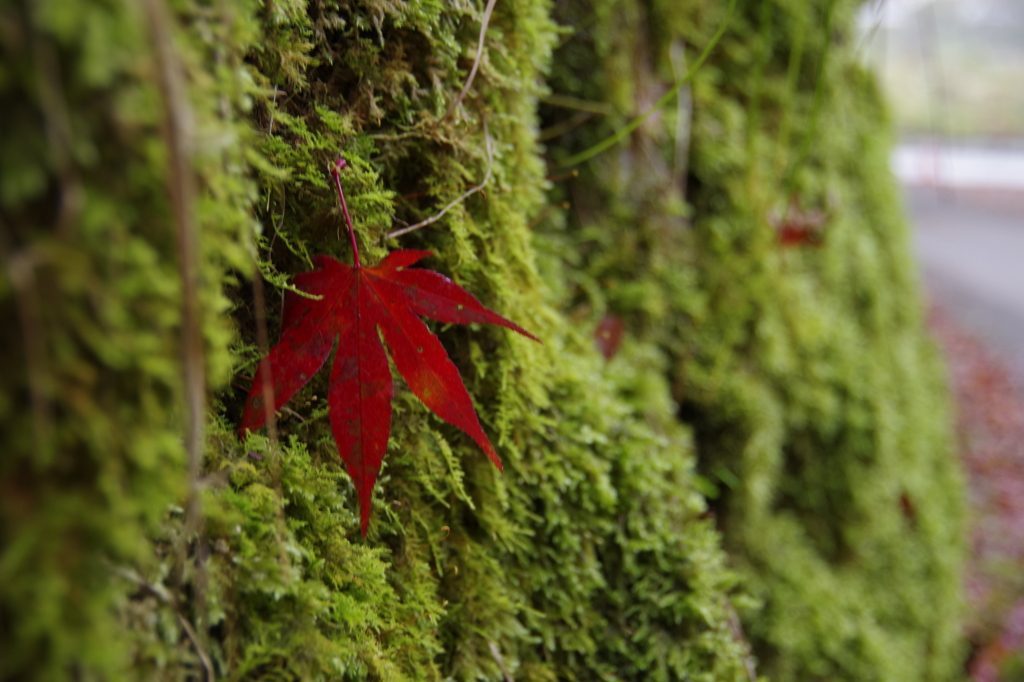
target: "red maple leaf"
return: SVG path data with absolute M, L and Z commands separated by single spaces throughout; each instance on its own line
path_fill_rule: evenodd
M 477 442 L 500 471 L 503 466 L 479 423 L 472 401 L 457 370 L 441 344 L 417 314 L 445 323 L 485 323 L 501 325 L 538 341 L 524 329 L 483 306 L 476 298 L 442 275 L 426 269 L 406 269 L 433 252 L 410 250 L 394 251 L 376 266 L 362 267 L 339 177 L 345 162 L 341 159 L 332 170 L 355 254 L 353 267 L 323 254 L 312 259 L 318 269 L 294 277 L 296 288 L 319 297 L 319 301 L 288 292 L 282 312 L 281 338 L 258 369 L 244 407 L 239 433 L 258 429 L 265 423 L 268 411 L 264 403 L 264 375 L 269 371 L 273 410 L 278 410 L 321 369 L 337 340 L 337 349 L 329 380 L 328 403 L 332 431 L 337 447 L 358 492 L 362 535 L 367 533 L 373 488 L 386 452 L 391 420 L 392 378 L 384 348 L 385 343 L 395 366 L 415 395 L 440 418 L 464 431 Z

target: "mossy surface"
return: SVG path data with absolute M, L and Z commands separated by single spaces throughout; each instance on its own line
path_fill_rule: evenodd
M 497 7 L 474 89 L 450 118 L 443 118 L 471 64 L 483 6 L 442 7 L 426 3 L 174 5 L 174 35 L 191 96 L 184 104 L 196 121 L 198 174 L 210 395 L 214 398 L 205 455 L 201 533 L 189 527 L 178 340 L 181 300 L 172 220 L 163 185 L 168 149 L 160 132 L 166 113 L 144 15 L 131 5 L 79 3 L 89 22 L 107 18 L 125 37 L 124 55 L 108 80 L 94 85 L 70 65 L 95 46 L 88 32 L 62 34 L 19 4 L 5 9 L 4 18 L 39 36 L 67 66 L 58 84 L 74 98 L 71 117 L 96 120 L 75 137 L 104 147 L 104 157 L 72 162 L 90 200 L 110 204 L 113 225 L 98 221 L 92 242 L 75 232 L 67 244 L 90 269 L 124 253 L 109 247 L 118 227 L 150 255 L 95 275 L 95 286 L 126 306 L 136 300 L 160 320 L 132 317 L 102 328 L 96 339 L 114 347 L 113 334 L 148 343 L 134 372 L 127 354 L 74 354 L 50 365 L 45 397 L 52 406 L 68 399 L 75 366 L 85 366 L 116 392 L 104 409 L 59 417 L 78 428 L 109 426 L 84 453 L 62 444 L 59 455 L 91 470 L 69 474 L 67 488 L 43 492 L 49 472 L 28 439 L 33 411 L 20 402 L 5 404 L 4 420 L 26 434 L 3 478 L 40 495 L 38 505 L 15 509 L 15 496 L 4 496 L 4 639 L 25 656 L 3 659 L 3 678 L 193 679 L 211 673 L 233 679 L 494 679 L 503 667 L 519 679 L 742 679 L 745 647 L 730 623 L 735 582 L 694 481 L 690 438 L 674 419 L 657 352 L 637 345 L 608 366 L 550 303 L 550 286 L 537 275 L 528 222 L 543 206 L 543 165 L 534 142 L 536 99 L 557 32 L 543 3 L 522 1 Z M 507 467 L 501 476 L 470 441 L 429 414 L 399 382 L 391 441 L 368 540 L 358 536 L 354 495 L 327 429 L 324 377 L 318 378 L 279 415 L 277 444 L 257 434 L 242 444 L 231 431 L 257 354 L 253 291 L 245 281 L 257 262 L 270 284 L 265 299 L 272 333 L 287 277 L 306 268 L 312 252 L 351 258 L 325 169 L 342 152 L 351 164 L 343 179 L 366 262 L 397 246 L 382 239 L 395 215 L 409 222 L 430 214 L 493 168 L 489 190 L 451 211 L 444 221 L 403 239 L 401 246 L 434 249 L 430 264 L 544 339 L 542 347 L 491 329 L 438 328 Z M 58 159 L 47 154 L 28 46 L 4 83 L 5 103 L 23 96 L 26 119 L 10 135 L 35 134 L 37 150 L 11 159 L 5 168 L 37 168 L 41 182 L 7 199 L 4 217 L 20 229 L 13 251 L 62 238 L 33 208 L 62 197 Z M 38 340 L 49 348 L 62 333 L 79 334 L 88 302 L 53 296 L 41 308 L 54 318 Z M 74 562 L 60 553 L 84 522 L 95 532 Z M 119 100 L 148 105 L 132 112 L 143 120 L 123 132 Z M 26 364 L 15 324 L 4 340 L 14 364 Z M 4 374 L 24 396 L 32 389 L 29 375 L 13 367 Z M 41 601 L 39 574 L 70 587 Z M 234 341 L 221 314 L 221 290 L 233 299 Z M 74 589 L 85 582 L 91 607 L 75 611 Z M 4 300 L 13 318 L 19 297 L 8 283 Z M 62 511 L 79 493 L 93 502 Z M 92 87 L 93 109 L 75 87 Z M 42 602 L 37 629 L 26 616 Z M 52 533 L 37 533 L 37 523 L 55 524 Z
M 181 429 L 185 407 L 181 378 L 182 285 L 168 190 L 169 152 L 161 132 L 166 110 L 143 6 L 133 3 L 87 2 L 0 2 L 0 307 L 0 431 L 5 453 L 0 462 L 0 676 L 4 679 L 114 679 L 125 672 L 132 645 L 116 611 L 127 602 L 125 586 L 116 575 L 124 566 L 152 567 L 157 563 L 149 540 L 176 503 L 183 504 L 189 487 Z M 195 175 L 203 196 L 195 213 L 202 233 L 200 312 L 206 352 L 199 360 L 215 385 L 227 381 L 234 361 L 228 348 L 233 332 L 222 316 L 230 305 L 221 288 L 229 268 L 244 268 L 250 259 L 252 181 L 245 179 L 244 143 L 249 126 L 233 116 L 221 116 L 240 102 L 239 74 L 206 70 L 213 53 L 229 56 L 236 31 L 223 29 L 224 36 L 195 32 L 178 70 L 194 81 L 184 106 L 197 112 Z
M 958 514 L 958 482 L 949 462 L 934 362 L 922 341 L 905 244 L 884 170 L 884 140 L 872 135 L 878 105 L 844 45 L 829 62 L 815 146 L 805 162 L 791 163 L 813 114 L 814 62 L 822 47 L 821 17 L 795 2 L 770 30 L 758 28 L 763 5 L 746 6 L 695 84 L 690 169 L 672 167 L 676 122 L 669 110 L 567 184 L 547 182 L 537 111 L 554 50 L 553 91 L 599 102 L 613 114 L 546 143 L 551 160 L 583 146 L 642 108 L 671 78 L 670 43 L 681 35 L 691 60 L 723 17 L 723 3 L 497 2 L 474 87 L 448 116 L 475 56 L 484 3 L 283 1 L 15 2 L 0 2 L 0 244 L 5 267 L 0 281 L 0 420 L 9 454 L 0 463 L 0 679 L 502 679 L 503 669 L 516 680 L 745 680 L 750 663 L 737 608 L 766 670 L 779 679 L 948 679 L 955 657 Z M 257 300 L 248 278 L 260 271 L 271 339 L 288 279 L 319 253 L 352 259 L 327 169 L 340 153 L 350 162 L 342 178 L 365 263 L 397 247 L 434 250 L 426 262 L 544 340 L 541 346 L 500 329 L 433 326 L 459 368 L 506 469 L 499 475 L 471 440 L 428 413 L 397 377 L 392 433 L 368 538 L 359 537 L 355 496 L 327 427 L 326 376 L 317 377 L 277 416 L 277 440 L 233 433 L 257 358 Z M 183 436 L 188 402 L 182 379 L 182 289 L 169 171 L 176 150 L 166 131 L 173 111 L 189 114 L 196 200 L 208 413 L 202 480 L 190 482 Z M 762 217 L 787 195 L 781 181 L 798 189 L 805 207 L 834 205 L 822 249 L 779 251 Z M 597 355 L 589 330 L 608 311 L 627 320 L 627 341 L 610 362 Z M 491 170 L 490 185 L 432 225 L 394 241 L 387 231 L 432 215 Z M 170 66 L 154 53 L 153 8 L 165 12 L 177 55 Z M 169 67 L 181 71 L 187 95 L 171 103 L 158 85 Z M 193 519 L 185 500 L 199 482 L 201 518 Z M 792 70 L 783 53 L 806 36 Z M 841 6 L 834 26 L 849 26 L 849 6 Z M 563 190 L 575 207 L 570 215 L 557 208 Z M 729 567 L 716 520 L 739 571 Z M 893 589 L 871 591 L 885 571 Z M 701 494 L 719 491 L 712 513 Z
M 924 335 L 906 229 L 888 167 L 889 127 L 871 77 L 859 67 L 852 30 L 854 2 L 741 2 L 721 43 L 684 93 L 683 107 L 667 107 L 612 153 L 580 166 L 580 177 L 554 198 L 572 201 L 572 211 L 543 224 L 553 251 L 581 272 L 575 285 L 562 292 L 564 304 L 593 325 L 606 313 L 622 317 L 633 337 L 655 344 L 667 354 L 680 419 L 694 426 L 701 472 L 714 489 L 712 507 L 731 556 L 764 606 L 743 616 L 763 673 L 777 680 L 957 680 L 962 674 L 960 606 L 963 516 L 961 475 L 949 445 L 948 410 L 938 357 Z M 692 60 L 724 19 L 725 3 L 669 3 L 644 6 L 612 1 L 564 4 L 562 22 L 584 28 L 556 54 L 552 89 L 561 94 L 613 105 L 614 109 L 551 140 L 548 154 L 556 164 L 643 111 L 685 70 L 680 54 Z M 561 132 L 575 113 L 550 104 L 544 111 L 548 130 Z M 779 233 L 787 226 L 809 230 L 803 243 L 786 244 Z M 679 155 L 679 131 L 688 131 L 689 155 Z

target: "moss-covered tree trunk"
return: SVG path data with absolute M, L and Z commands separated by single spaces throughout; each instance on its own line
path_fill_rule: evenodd
M 905 234 L 886 167 L 886 126 L 869 79 L 855 63 L 850 2 L 678 2 L 499 0 L 489 13 L 484 3 L 191 0 L 0 1 L 0 411 L 0 679 L 290 679 L 743 680 L 761 672 L 775 679 L 946 680 L 958 677 L 959 481 L 948 449 L 944 400 L 935 361 L 921 333 Z M 364 260 L 372 264 L 396 247 L 433 250 L 426 264 L 544 339 L 540 346 L 500 329 L 433 326 L 462 375 L 506 470 L 500 475 L 470 438 L 427 412 L 397 375 L 391 436 L 368 538 L 360 538 L 355 495 L 328 429 L 326 371 L 278 413 L 274 431 L 238 439 L 235 429 L 266 331 L 276 339 L 283 293 L 316 253 L 352 260 L 327 168 L 341 154 L 350 163 L 342 178 Z M 644 111 L 694 62 L 726 20 L 726 32 L 684 93 L 619 144 L 566 176 L 559 164 Z M 605 315 L 625 321 L 625 342 L 609 362 L 595 350 L 591 332 Z M 489 185 L 428 226 L 394 240 L 388 231 L 427 218 L 486 177 Z M 820 232 L 820 244 L 781 248 L 776 229 L 802 221 Z M 487 25 L 474 85 L 459 100 Z

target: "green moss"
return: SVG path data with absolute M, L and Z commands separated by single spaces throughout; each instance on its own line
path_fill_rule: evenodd
M 513 0 L 496 4 L 474 88 L 449 119 L 445 117 L 473 61 L 484 3 L 449 6 L 425 2 L 173 2 L 174 34 L 194 122 L 205 361 L 210 401 L 200 524 L 187 521 L 180 343 L 182 297 L 161 127 L 167 114 L 145 17 L 133 3 L 77 1 L 29 8 L 13 1 L 0 5 L 0 209 L 4 273 L 0 283 L 0 418 L 11 455 L 0 462 L 0 640 L 1 679 L 198 679 L 205 669 L 227 679 L 500 679 L 503 665 L 516 680 L 742 680 L 750 662 L 735 608 L 739 608 L 764 670 L 779 678 L 947 679 L 956 659 L 957 509 L 958 479 L 950 467 L 934 360 L 921 338 L 905 243 L 884 169 L 884 141 L 873 136 L 874 95 L 843 43 L 832 49 L 815 141 L 805 163 L 794 163 L 811 113 L 822 16 L 789 6 L 762 30 L 759 6 L 746 8 L 692 88 L 696 107 L 687 207 L 672 159 L 676 111 L 647 123 L 620 153 L 599 157 L 566 185 L 546 181 L 536 113 L 554 48 L 554 90 L 612 105 L 617 113 L 550 142 L 551 158 L 578 150 L 655 98 L 672 77 L 667 45 L 678 36 L 698 48 L 722 18 L 720 3 L 560 5 L 558 28 L 545 1 Z M 427 263 L 545 340 L 541 346 L 499 329 L 434 326 L 460 371 L 506 468 L 500 475 L 470 440 L 426 411 L 397 377 L 392 435 L 367 540 L 359 537 L 355 498 L 327 426 L 326 376 L 317 377 L 278 416 L 279 443 L 232 433 L 258 353 L 251 274 L 264 273 L 270 333 L 276 333 L 282 291 L 315 253 L 352 258 L 326 168 L 341 153 L 351 164 L 342 177 L 365 262 L 401 247 L 434 250 Z M 790 177 L 805 205 L 832 211 L 823 249 L 780 251 L 762 217 L 783 202 Z M 626 319 L 629 338 L 610 363 L 597 355 L 588 331 L 608 311 Z M 431 226 L 389 242 L 388 230 L 431 216 L 491 168 L 492 182 Z M 573 214 L 550 208 L 564 186 Z M 699 464 L 678 407 L 695 428 Z M 849 25 L 849 6 L 841 6 L 836 26 Z M 710 512 L 700 491 L 719 494 Z
M 905 227 L 887 166 L 888 124 L 871 80 L 855 62 L 851 3 L 744 2 L 721 44 L 693 83 L 692 137 L 688 171 L 681 178 L 673 157 L 680 110 L 670 106 L 618 150 L 587 164 L 561 195 L 574 201 L 571 213 L 545 223 L 545 242 L 555 256 L 586 272 L 561 294 L 566 305 L 593 324 L 607 311 L 625 318 L 630 333 L 668 352 L 680 417 L 695 426 L 701 472 L 719 490 L 712 506 L 733 560 L 764 607 L 743 615 L 763 672 L 778 680 L 839 679 L 959 679 L 964 654 L 959 637 L 963 516 L 961 478 L 949 445 L 947 408 L 938 360 L 924 336 Z M 619 115 L 575 129 L 552 143 L 551 158 L 564 158 L 599 139 L 625 118 L 642 112 L 672 79 L 671 40 L 681 34 L 698 52 L 722 19 L 718 5 L 682 3 L 638 9 L 630 2 L 568 4 L 559 20 L 585 28 L 555 56 L 555 92 L 616 104 Z M 772 224 L 788 213 L 789 219 L 818 221 L 824 245 L 782 246 Z M 552 127 L 572 115 L 551 106 L 545 116 Z M 635 17 L 614 25 L 590 18 L 606 15 Z M 576 64 L 600 62 L 584 81 Z M 679 208 L 683 196 L 692 204 L 692 215 Z
M 163 112 L 144 25 L 134 6 L 105 2 L 6 4 L 0 6 L 5 77 L 0 92 L 0 147 L 4 148 L 0 216 L 0 315 L 5 322 L 0 337 L 0 418 L 6 451 L 0 466 L 0 585 L 1 676 L 5 679 L 63 679 L 68 675 L 118 678 L 129 648 L 112 612 L 124 594 L 113 578 L 114 565 L 152 563 L 148 538 L 170 501 L 183 497 L 187 486 L 180 437 L 172 425 L 182 408 L 178 339 L 181 287 L 165 188 L 166 156 L 159 131 Z M 209 368 L 222 382 L 231 361 L 225 345 L 229 330 L 216 317 L 225 300 L 219 289 L 226 261 L 243 262 L 230 222 L 211 215 L 204 222 L 205 276 L 204 304 Z M 201 176 L 211 197 L 246 206 L 240 168 L 211 174 L 204 165 Z M 231 124 L 210 119 L 209 133 L 231 134 Z M 237 152 L 220 145 L 227 159 Z
M 459 367 L 507 469 L 500 477 L 469 439 L 431 416 L 399 383 L 389 454 L 376 496 L 370 539 L 389 548 L 389 581 L 398 594 L 429 594 L 444 610 L 427 636 L 444 652 L 430 669 L 422 659 L 402 669 L 415 680 L 444 674 L 463 679 L 498 676 L 500 664 L 523 679 L 682 678 L 733 679 L 743 674 L 743 649 L 730 628 L 728 596 L 734 585 L 693 483 L 688 438 L 673 421 L 665 387 L 656 379 L 631 399 L 638 377 L 617 378 L 547 302 L 548 288 L 537 276 L 527 219 L 541 209 L 543 169 L 533 141 L 538 78 L 556 34 L 543 5 L 521 2 L 497 8 L 488 30 L 488 49 L 473 92 L 451 120 L 443 119 L 447 104 L 462 82 L 479 26 L 470 16 L 409 16 L 410 7 L 396 6 L 373 31 L 361 31 L 347 11 L 328 23 L 338 28 L 309 50 L 323 63 L 287 95 L 262 100 L 256 127 L 269 133 L 260 146 L 274 166 L 289 170 L 288 178 L 261 175 L 276 235 L 265 258 L 282 272 L 303 270 L 302 252 L 323 252 L 350 259 L 339 212 L 325 170 L 340 150 L 351 165 L 342 177 L 365 260 L 379 259 L 392 214 L 410 223 L 430 215 L 484 175 L 488 166 L 483 119 L 494 147 L 493 184 L 436 224 L 402 239 L 401 247 L 431 249 L 437 253 L 426 265 L 452 276 L 486 303 L 543 337 L 544 347 L 491 329 L 438 329 Z M 335 467 L 336 453 L 324 417 L 325 378 L 317 378 L 299 400 L 299 417 L 282 416 L 281 431 L 311 444 L 313 457 Z M 270 58 L 260 65 L 267 84 L 285 81 Z M 348 509 L 356 505 L 351 489 L 345 487 Z M 399 67 L 410 72 L 401 78 L 386 76 Z M 294 41 L 308 29 L 297 21 Z

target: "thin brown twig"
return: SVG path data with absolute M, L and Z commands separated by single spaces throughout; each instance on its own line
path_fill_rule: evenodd
M 259 369 L 264 413 L 268 436 L 272 451 L 276 445 L 278 438 L 276 421 L 275 400 L 272 372 L 269 361 L 269 338 L 267 329 L 265 296 L 262 275 L 257 264 L 252 280 L 257 336 L 257 345 L 261 360 Z
M 386 239 L 392 239 L 412 232 L 435 222 L 445 215 L 450 209 L 459 204 L 473 194 L 482 191 L 491 180 L 493 168 L 493 151 L 486 120 L 484 119 L 483 124 L 488 163 L 485 179 L 478 185 L 473 187 L 448 204 L 438 213 L 427 219 L 404 228 L 390 232 L 386 235 Z
M 180 611 L 175 610 L 175 614 L 179 623 L 186 633 L 193 645 L 199 657 L 205 673 L 207 682 L 212 682 L 214 678 L 212 664 L 207 654 L 200 643 L 197 633 L 189 622 Z
M 276 104 L 276 99 L 278 92 L 276 82 L 274 86 L 274 91 L 272 100 L 272 104 L 270 110 L 270 116 L 268 128 L 268 135 L 272 135 L 273 133 L 274 120 Z
M 491 15 L 496 4 L 496 0 L 488 0 L 482 19 L 476 56 L 473 65 L 465 83 L 461 91 L 444 116 L 442 120 L 449 118 L 465 97 L 469 90 L 477 73 L 482 58 L 485 38 Z
M 181 337 L 185 409 L 187 416 L 186 448 L 188 455 L 189 489 L 185 521 L 186 533 L 195 532 L 202 542 L 200 484 L 204 438 L 206 386 L 204 348 L 200 321 L 198 232 L 194 210 L 196 190 L 191 159 L 193 147 L 193 125 L 182 65 L 175 50 L 171 29 L 173 19 L 163 0 L 147 0 L 146 11 L 164 109 L 163 133 L 168 153 L 166 187 L 170 198 L 179 258 L 179 272 L 182 283 L 182 322 Z M 200 559 L 196 564 L 196 613 L 205 613 L 205 581 L 204 562 Z M 183 579 L 185 567 L 185 546 L 179 546 L 179 560 Z
M 744 652 L 743 661 L 746 673 L 750 682 L 756 682 L 757 678 L 757 674 L 754 665 L 755 660 L 748 640 L 743 629 L 739 616 L 733 605 L 730 602 L 727 606 L 729 614 L 729 626 L 735 638 L 741 642 Z
M 269 443 L 268 453 L 270 457 L 269 466 L 272 487 L 280 500 L 284 497 L 281 481 L 281 463 L 277 448 L 278 440 L 274 390 L 268 350 L 269 345 L 266 320 L 266 308 L 262 275 L 257 262 L 253 278 L 253 287 L 258 349 L 261 356 L 259 374 L 262 379 L 261 386 L 264 414 Z M 290 569 L 291 563 L 285 548 L 287 544 L 287 521 L 285 517 L 284 504 L 277 508 L 276 516 L 279 539 L 279 554 L 278 559 L 284 573 Z
M 281 411 L 290 414 L 304 424 L 307 420 L 301 415 L 292 409 L 282 405 Z
M 252 282 L 257 333 L 257 345 L 260 356 L 259 375 L 261 379 L 261 387 L 264 415 L 269 443 L 268 453 L 270 457 L 269 466 L 272 487 L 280 500 L 284 497 L 281 482 L 281 463 L 278 451 L 278 435 L 275 405 L 275 396 L 272 373 L 269 361 L 269 337 L 267 329 L 266 303 L 262 275 L 257 262 Z M 287 544 L 287 523 L 283 504 L 277 508 L 276 515 L 280 546 L 278 559 L 284 572 L 290 569 L 291 563 L 285 548 Z
M 514 682 L 514 680 L 506 667 L 497 645 L 492 641 L 488 641 L 488 647 L 492 656 L 496 661 L 502 673 L 505 682 Z
M 210 682 L 214 679 L 212 662 L 202 645 L 194 628 L 181 612 L 176 600 L 173 595 L 166 588 L 152 584 L 133 571 L 113 566 L 114 570 L 117 574 L 144 589 L 166 605 L 170 607 L 191 642 L 204 669 L 206 681 Z

